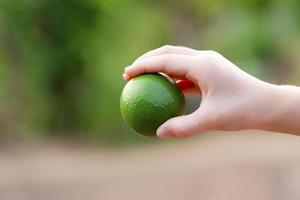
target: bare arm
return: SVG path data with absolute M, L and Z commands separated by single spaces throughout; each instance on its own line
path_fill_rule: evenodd
M 267 83 L 252 76 L 243 71 L 221 55 L 213 51 L 199 51 L 183 47 L 166 46 L 148 52 L 136 60 L 133 64 L 126 68 L 123 77 L 126 80 L 143 73 L 152 72 L 162 72 L 182 81 L 192 83 L 190 89 L 194 92 L 201 92 L 202 96 L 202 101 L 200 106 L 195 112 L 191 114 L 173 118 L 164 123 L 157 131 L 158 136 L 163 137 L 178 137 L 187 136 L 205 131 L 214 130 L 222 130 L 227 131 L 249 129 L 259 129 L 300 135 L 300 88 L 291 86 L 280 86 Z
M 300 88 L 293 86 L 286 86 L 270 85 L 270 91 L 265 94 L 266 98 L 269 103 L 265 108 L 265 110 L 268 109 L 268 113 L 265 114 L 263 122 L 258 128 L 265 130 L 273 131 L 278 132 L 289 133 L 293 134 L 300 135 Z M 264 110 L 264 108 L 260 109 Z

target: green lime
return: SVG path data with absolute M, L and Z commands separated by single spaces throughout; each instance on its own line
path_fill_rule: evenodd
M 127 124 L 133 129 L 137 132 L 143 135 L 155 135 L 157 128 L 170 118 L 177 116 L 182 115 L 184 111 L 185 102 L 184 97 L 180 89 L 176 85 L 173 81 L 164 75 L 158 74 L 145 74 L 132 78 L 125 86 L 122 92 L 120 102 L 120 107 L 122 115 Z

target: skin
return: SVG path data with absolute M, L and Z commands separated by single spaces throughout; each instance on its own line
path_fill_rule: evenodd
M 177 117 L 170 119 L 158 128 L 157 135 L 162 138 L 173 137 L 183 137 L 211 130 L 234 131 L 248 129 L 256 129 L 300 135 L 300 87 L 276 85 L 265 82 L 254 77 L 243 71 L 231 62 L 215 51 L 200 51 L 184 47 L 172 46 L 167 45 L 157 49 L 147 52 L 136 60 L 129 66 L 125 68 L 123 78 L 127 81 L 140 74 L 151 72 L 160 72 L 165 73 L 177 81 L 178 86 L 186 93 L 201 93 L 202 97 L 202 102 L 198 109 L 192 114 Z

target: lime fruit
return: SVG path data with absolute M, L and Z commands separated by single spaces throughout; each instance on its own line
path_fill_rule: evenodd
M 172 80 L 164 75 L 155 73 L 156 74 L 145 74 L 135 77 L 128 81 L 123 90 L 121 95 L 120 104 L 121 113 L 123 117 L 126 122 L 132 129 L 141 134 L 149 136 L 154 134 L 155 136 L 157 128 L 170 118 L 184 114 L 185 100 L 183 95 L 181 91 Z

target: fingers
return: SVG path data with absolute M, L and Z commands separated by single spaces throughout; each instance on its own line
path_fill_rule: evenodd
M 125 69 L 125 73 L 130 77 L 132 77 L 145 73 L 153 73 L 162 72 L 168 74 L 172 74 L 172 75 L 188 77 L 189 74 L 192 74 L 193 68 L 195 68 L 196 62 L 196 57 L 185 55 L 167 54 L 151 57 L 138 61 L 134 63 L 130 66 Z
M 205 126 L 201 123 L 201 119 L 202 115 L 199 109 L 198 110 L 191 114 L 172 118 L 167 121 L 162 125 L 158 128 L 157 133 L 158 136 L 162 138 L 177 137 L 183 137 L 193 135 L 197 133 L 203 132 L 205 130 Z
M 185 47 L 177 46 L 165 45 L 165 46 L 152 50 L 144 54 L 138 58 L 137 57 L 136 61 L 147 58 L 154 56 L 157 56 L 165 54 L 173 54 L 188 55 L 192 55 L 190 56 L 196 55 L 200 52 L 199 51 Z

